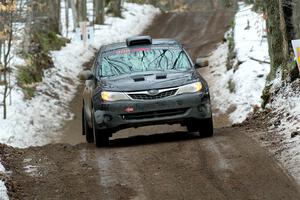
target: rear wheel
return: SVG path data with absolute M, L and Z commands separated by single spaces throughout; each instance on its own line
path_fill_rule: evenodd
M 209 118 L 201 120 L 201 124 L 200 128 L 201 126 L 199 133 L 201 138 L 212 137 L 214 132 L 213 127 L 213 121 L 212 117 L 210 118 Z
M 108 131 L 104 130 L 98 130 L 95 125 L 96 124 L 95 120 L 94 115 L 92 115 L 93 123 L 93 133 L 95 145 L 98 147 L 104 147 L 109 145 L 109 141 L 110 133 L 109 135 Z
M 88 123 L 85 115 L 84 108 L 82 108 L 82 125 L 83 133 L 86 137 L 87 144 L 88 143 L 93 143 L 94 141 L 93 128 L 90 127 Z

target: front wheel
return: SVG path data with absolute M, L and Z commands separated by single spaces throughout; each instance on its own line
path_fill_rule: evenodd
M 82 123 L 83 135 L 87 136 L 86 137 L 87 144 L 88 143 L 93 143 L 94 141 L 93 128 L 90 127 L 87 121 L 84 110 L 84 106 L 82 109 Z
M 93 123 L 93 133 L 95 145 L 98 147 L 104 147 L 109 145 L 109 139 L 110 135 L 107 131 L 103 130 L 99 130 L 96 128 L 96 124 L 95 120 L 94 115 L 92 115 Z
M 186 127 L 189 133 L 190 132 L 198 132 L 199 130 L 199 124 L 196 123 L 198 122 L 194 122 L 192 123 L 188 123 L 186 126 Z
M 201 121 L 201 127 L 199 131 L 200 137 L 203 138 L 212 137 L 214 133 L 213 126 L 213 121 L 212 116 L 211 118 L 203 119 Z
M 95 143 L 97 147 L 104 147 L 109 146 L 109 134 L 105 132 L 102 132 L 98 130 L 96 130 L 95 135 Z

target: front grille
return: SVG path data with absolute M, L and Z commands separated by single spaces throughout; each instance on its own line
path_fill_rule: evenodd
M 133 99 L 136 100 L 151 100 L 160 99 L 175 95 L 178 89 L 174 89 L 170 90 L 161 92 L 160 93 L 156 95 L 152 95 L 144 93 L 135 93 L 129 94 L 131 93 L 127 94 Z
M 135 113 L 121 115 L 124 120 L 132 120 L 147 119 L 163 117 L 173 116 L 177 115 L 181 115 L 185 113 L 189 109 L 187 108 L 183 108 L 179 109 L 165 110 L 155 111 L 147 112 Z

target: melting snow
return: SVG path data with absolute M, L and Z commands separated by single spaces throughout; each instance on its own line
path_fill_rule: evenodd
M 1 181 L 0 179 L 0 200 L 7 200 L 9 199 L 7 193 L 7 191 L 4 181 Z M 5 173 L 5 169 L 0 162 L 0 174 L 4 174 Z
M 300 185 L 300 182 L 300 123 L 300 84 L 300 80 L 298 80 L 293 83 L 286 85 L 280 89 L 277 95 L 273 98 L 271 103 L 268 106 L 271 111 L 274 115 L 270 120 L 269 125 L 269 130 L 270 134 L 279 134 L 280 139 L 280 143 L 271 148 L 275 148 L 276 156 L 281 162 L 286 169 L 293 175 Z
M 260 107 L 262 101 L 261 96 L 263 90 L 266 82 L 266 78 L 269 72 L 270 68 L 269 64 L 265 64 L 254 60 L 269 61 L 268 46 L 267 40 L 263 36 L 263 29 L 265 22 L 261 16 L 251 10 L 252 6 L 247 6 L 243 3 L 240 3 L 240 11 L 236 14 L 235 21 L 234 37 L 235 45 L 235 50 L 237 54 L 237 59 L 233 68 L 227 71 L 226 65 L 227 57 L 223 55 L 228 55 L 228 44 L 221 44 L 209 59 L 211 65 L 210 72 L 206 78 L 209 80 L 219 80 L 214 82 L 210 86 L 212 96 L 212 100 L 221 113 L 229 113 L 229 117 L 232 123 L 238 123 L 243 122 L 255 107 Z

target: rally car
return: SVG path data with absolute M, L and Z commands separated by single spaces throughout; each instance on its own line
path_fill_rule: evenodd
M 180 124 L 187 127 L 188 131 L 199 132 L 201 137 L 208 137 L 213 136 L 213 124 L 210 97 L 208 85 L 202 76 L 198 73 L 197 68 L 204 66 L 200 60 L 194 64 L 184 48 L 178 41 L 171 39 L 153 39 L 149 36 L 138 36 L 129 38 L 124 42 L 102 46 L 97 54 L 91 70 L 87 70 L 80 73 L 80 78 L 85 81 L 85 87 L 83 92 L 82 115 L 82 132 L 86 137 L 88 143 L 95 142 L 97 147 L 109 145 L 109 138 L 114 133 L 122 129 L 132 127 L 138 127 L 147 125 L 168 124 Z

